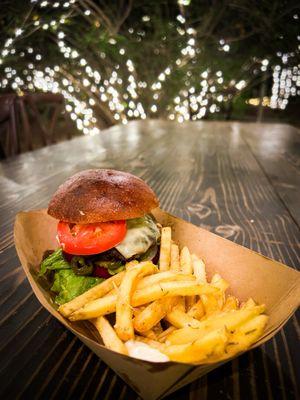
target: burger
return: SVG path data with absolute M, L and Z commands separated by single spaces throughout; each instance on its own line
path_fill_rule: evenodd
M 141 179 L 129 173 L 114 170 L 102 169 L 92 169 L 79 172 L 71 177 L 57 189 L 49 203 L 48 214 L 57 220 L 57 233 L 58 249 L 52 253 L 47 252 L 41 265 L 39 276 L 50 284 L 50 289 L 55 295 L 55 302 L 59 305 L 69 301 L 100 282 L 123 270 L 127 262 L 134 260 L 142 261 L 149 260 L 154 260 L 158 257 L 160 230 L 151 211 L 159 205 L 158 199 L 150 187 Z

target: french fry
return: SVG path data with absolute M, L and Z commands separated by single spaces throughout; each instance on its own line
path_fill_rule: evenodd
M 198 363 L 205 362 L 209 356 L 214 355 L 219 355 L 224 353 L 225 346 L 228 340 L 228 335 L 225 330 L 226 329 L 222 328 L 208 333 L 201 338 L 199 338 L 192 343 L 167 346 L 160 350 L 169 357 L 173 361 L 189 363 Z
M 177 300 L 177 304 L 174 307 L 174 309 L 176 309 L 182 312 L 185 312 L 186 308 L 185 299 L 186 298 L 182 296 L 178 296 Z
M 250 346 L 261 334 L 264 329 L 266 324 L 268 320 L 268 316 L 263 314 L 254 317 L 242 324 L 238 327 L 236 329 L 232 334 L 230 338 L 230 342 L 227 346 L 236 346 L 238 343 L 241 348 L 246 348 Z
M 217 315 L 214 315 L 202 321 L 194 320 L 192 324 L 188 325 L 187 322 L 184 327 L 175 331 L 168 336 L 166 340 L 172 344 L 183 344 L 195 341 L 196 340 L 211 330 L 220 329 L 225 327 L 229 331 L 233 331 L 242 324 L 246 322 L 250 319 L 258 315 L 263 313 L 265 309 L 265 305 L 262 305 L 251 308 L 253 309 L 235 310 L 224 313 L 223 312 Z M 177 325 L 181 324 L 185 324 L 179 319 Z
M 141 333 L 152 329 L 155 325 L 159 323 L 162 318 L 167 314 L 175 303 L 176 298 L 168 297 L 167 298 L 163 298 L 155 301 L 149 304 L 134 320 L 133 324 L 135 330 Z
M 161 241 L 160 250 L 159 265 L 159 269 L 162 271 L 166 271 L 170 269 L 170 265 L 171 247 L 171 228 L 169 227 L 163 227 L 161 231 Z
M 189 310 L 187 313 L 189 316 L 195 318 L 199 320 L 201 318 L 205 315 L 205 310 L 201 299 L 199 299 Z
M 172 243 L 171 246 L 171 254 L 170 269 L 171 271 L 178 272 L 180 271 L 179 251 L 179 249 L 178 245 Z
M 196 301 L 196 296 L 188 296 L 187 298 L 186 296 L 185 302 L 185 306 L 187 311 L 188 311 L 195 305 Z
M 188 248 L 186 246 L 181 250 L 180 255 L 180 270 L 185 274 L 192 274 L 193 272 L 192 262 L 190 253 Z M 195 302 L 195 298 L 196 297 L 192 296 L 184 299 L 185 305 L 185 309 L 188 310 Z
M 201 295 L 201 299 L 204 309 L 206 317 L 217 312 L 222 310 L 223 305 L 223 301 L 220 301 L 220 296 L 215 296 L 211 294 L 203 294 L 205 295 Z
M 157 334 L 153 331 L 155 330 L 150 329 L 150 330 L 143 332 L 141 332 L 141 335 L 152 340 L 157 340 Z
M 211 362 L 220 361 L 231 357 L 246 350 L 258 340 L 262 335 L 268 320 L 268 317 L 265 315 L 260 315 L 251 319 L 243 324 L 231 335 L 230 335 L 228 343 L 225 349 L 224 354 L 217 357 L 213 356 L 209 361 Z
M 71 315 L 75 311 L 79 309 L 84 306 L 88 303 L 94 300 L 102 297 L 108 293 L 116 287 L 114 286 L 119 286 L 125 274 L 123 271 L 109 278 L 85 292 L 81 295 L 75 298 L 69 302 L 64 304 L 60 306 L 58 310 L 63 316 L 67 317 Z
M 197 279 L 192 275 L 188 275 L 180 273 L 178 273 L 170 271 L 166 271 L 162 272 L 159 272 L 155 274 L 148 276 L 145 277 L 139 281 L 137 285 L 137 289 L 142 289 L 142 288 L 156 284 L 160 282 L 173 281 L 178 281 L 182 280 L 187 281 L 189 280 L 194 281 Z
M 200 327 L 201 325 L 199 321 L 190 316 L 186 313 L 180 310 L 175 307 L 166 315 L 165 319 L 171 324 L 177 328 L 189 327 L 196 328 Z
M 214 287 L 218 288 L 223 292 L 225 292 L 229 286 L 228 282 L 227 282 L 218 274 L 214 274 L 211 280 L 211 285 L 215 286 Z
M 86 304 L 85 306 L 74 312 L 68 317 L 70 321 L 82 320 L 94 318 L 105 315 L 115 312 L 116 308 L 117 294 L 111 294 L 113 295 L 108 295 L 99 299 L 94 300 Z
M 107 319 L 103 317 L 100 317 L 90 321 L 94 324 L 94 325 L 98 331 L 103 341 L 105 346 L 111 350 L 115 351 L 122 354 L 128 354 L 126 347 L 122 341 L 119 338 L 113 328 L 107 320 Z
M 223 308 L 225 301 L 225 292 L 229 286 L 228 282 L 227 282 L 218 274 L 214 274 L 214 275 L 211 280 L 210 284 L 214 287 L 220 289 L 219 293 L 214 296 L 209 296 L 211 295 L 205 296 L 205 295 L 201 298 L 204 306 L 206 315 L 209 315 L 219 311 Z
M 203 260 L 199 259 L 196 255 L 192 254 L 191 258 L 193 267 L 193 272 L 196 277 L 198 282 L 207 283 L 206 272 L 205 268 L 205 264 Z
M 215 293 L 219 290 L 208 285 L 198 283 L 197 285 L 194 281 L 173 281 L 171 282 L 162 282 L 158 284 L 147 287 L 143 289 L 136 290 L 133 296 L 133 305 L 142 305 L 161 298 L 163 297 L 200 295 L 206 293 Z
M 256 306 L 256 305 L 255 301 L 251 298 L 250 297 L 247 301 L 241 304 L 241 309 L 248 309 Z
M 186 246 L 181 250 L 180 257 L 180 269 L 182 273 L 187 274 L 192 274 L 193 272 L 192 264 L 191 260 L 191 256 L 189 251 L 187 247 Z
M 232 295 L 226 297 L 225 293 L 229 285 L 218 273 L 214 274 L 210 282 L 207 282 L 205 262 L 194 254 L 191 255 L 189 250 L 185 245 L 180 252 L 178 245 L 171 241 L 171 227 L 163 227 L 161 233 L 161 242 L 159 262 L 159 268 L 149 261 L 139 263 L 135 260 L 127 263 L 124 271 L 113 276 L 69 302 L 59 307 L 59 312 L 72 321 L 83 320 L 90 320 L 98 331 L 106 347 L 123 354 L 129 354 L 123 341 L 132 339 L 145 343 L 167 355 L 171 361 L 200 364 L 222 361 L 245 350 L 258 340 L 262 334 L 268 319 L 264 314 L 265 305 L 257 305 L 251 298 L 239 306 L 239 301 Z M 104 316 L 116 312 L 116 321 L 114 329 Z M 163 331 L 161 320 L 166 321 L 170 326 Z
M 156 283 L 161 282 L 185 280 L 193 280 L 197 279 L 193 275 L 189 275 L 181 273 L 170 271 L 165 271 L 161 272 L 158 272 L 158 273 L 154 275 L 146 276 L 145 278 L 141 279 L 137 286 L 137 289 L 140 289 L 154 285 Z M 178 299 L 176 307 L 182 311 L 185 311 L 185 301 L 183 297 L 178 297 Z
M 160 342 L 156 340 L 151 339 L 147 337 L 136 335 L 136 336 L 135 340 L 138 341 L 145 343 L 154 348 L 160 351 L 163 351 L 165 348 L 166 347 L 165 344 Z
M 157 340 L 161 342 L 164 342 L 168 335 L 169 335 L 177 329 L 173 326 L 171 326 L 165 330 L 160 334 L 158 335 Z
M 192 281 L 173 281 L 171 282 L 163 282 L 150 286 L 135 291 L 132 297 L 132 306 L 135 307 L 149 303 L 163 297 L 181 296 L 190 295 L 198 295 L 206 293 L 214 293 L 219 290 L 207 284 L 196 284 Z M 114 312 L 116 308 L 116 303 L 117 295 L 111 295 L 104 298 L 97 299 L 89 303 L 69 316 L 69 320 L 73 321 L 93 318 Z
M 224 305 L 222 309 L 222 311 L 237 310 L 238 308 L 238 299 L 233 296 L 228 296 L 225 301 Z
M 131 305 L 131 301 L 132 295 L 137 283 L 138 278 L 145 275 L 150 274 L 154 272 L 156 267 L 150 262 L 144 262 L 126 271 L 123 279 L 119 287 L 116 304 L 116 323 L 114 327 L 119 338 L 125 341 L 129 340 L 134 338 L 134 330 L 132 321 L 133 311 Z
M 133 308 L 133 316 L 135 317 L 141 313 L 145 307 L 135 307 L 137 308 Z
M 127 270 L 131 269 L 137 266 L 139 263 L 137 260 L 133 260 L 131 261 L 127 263 L 126 262 L 125 269 Z
M 162 326 L 160 322 L 158 322 L 153 328 L 153 330 L 157 336 L 163 332 L 163 330 Z
M 104 296 L 102 297 L 109 296 L 115 294 L 119 293 L 118 292 L 118 287 L 115 288 L 110 291 Z

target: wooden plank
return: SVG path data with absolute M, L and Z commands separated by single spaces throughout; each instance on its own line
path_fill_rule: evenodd
M 229 239 L 246 246 L 294 267 L 299 266 L 299 230 L 293 219 L 296 215 L 292 203 L 284 197 L 274 183 L 277 175 L 285 183 L 289 174 L 283 176 L 279 170 L 284 160 L 282 154 L 296 154 L 293 142 L 298 143 L 294 132 L 286 141 L 279 127 L 254 125 L 211 122 L 178 124 L 168 122 L 149 121 L 131 123 L 127 126 L 115 127 L 95 137 L 83 137 L 16 157 L 1 164 L 0 180 L 6 192 L 1 192 L 0 207 L 1 232 L 0 236 L 1 266 L 0 277 L 3 281 L 3 299 L 0 354 L 3 368 L 0 366 L 1 397 L 16 398 L 62 398 L 82 398 L 105 397 L 108 392 L 111 398 L 134 399 L 138 396 L 117 377 L 72 335 L 67 332 L 43 310 L 39 310 L 39 304 L 30 293 L 30 289 L 24 280 L 13 247 L 12 226 L 15 213 L 19 210 L 44 207 L 57 186 L 73 173 L 86 168 L 115 168 L 131 172 L 146 180 L 158 194 L 163 208 Z M 265 398 L 296 399 L 298 395 L 299 370 L 296 350 L 298 326 L 297 319 L 293 318 L 271 342 L 227 364 L 191 385 L 171 395 L 171 399 L 186 399 L 189 392 L 192 398 L 210 399 L 223 398 L 244 399 Z M 266 162 L 264 153 L 268 152 L 268 132 L 277 132 L 276 149 Z
M 300 209 L 299 205 L 300 193 L 300 132 L 297 128 L 287 125 L 271 124 L 249 124 L 242 128 L 242 136 L 249 146 L 254 156 L 264 171 L 275 191 L 281 200 L 286 206 L 295 222 L 300 226 Z

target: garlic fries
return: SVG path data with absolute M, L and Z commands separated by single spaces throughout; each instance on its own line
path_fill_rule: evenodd
M 149 261 L 128 263 L 125 271 L 118 273 L 69 302 L 60 306 L 58 311 L 71 321 L 90 320 L 96 328 L 105 346 L 114 351 L 131 355 L 126 346 L 128 340 L 132 343 L 142 342 L 164 354 L 172 361 L 197 364 L 217 362 L 231 357 L 244 351 L 260 339 L 269 318 L 264 314 L 266 306 L 256 304 L 254 300 L 250 299 L 240 305 L 238 299 L 232 295 L 225 295 L 230 284 L 217 273 L 209 280 L 206 273 L 205 262 L 196 255 L 191 253 L 186 245 L 181 249 L 172 240 L 170 227 L 163 227 L 162 231 L 159 263 L 158 267 Z M 108 320 L 103 316 L 113 314 Z M 115 320 L 114 326 L 109 321 Z

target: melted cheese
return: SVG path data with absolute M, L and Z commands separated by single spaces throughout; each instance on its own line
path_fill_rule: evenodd
M 149 249 L 151 245 L 155 244 L 160 235 L 159 230 L 154 220 L 149 214 L 141 218 L 131 219 L 126 221 L 127 225 L 127 232 L 125 237 L 123 240 L 116 248 L 126 259 L 128 259 L 135 255 L 143 254 Z

